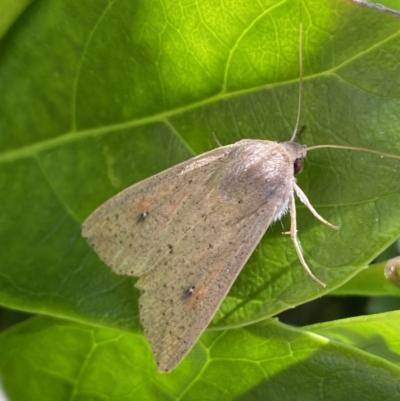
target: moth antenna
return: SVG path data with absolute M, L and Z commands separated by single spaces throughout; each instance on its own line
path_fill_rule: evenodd
M 366 148 L 349 146 L 341 145 L 333 145 L 329 144 L 327 145 L 318 145 L 312 146 L 307 148 L 307 152 L 318 149 L 331 148 L 349 150 L 360 151 L 362 152 L 376 154 L 381 156 L 400 160 L 400 156 L 398 155 L 391 154 L 378 151 Z
M 296 122 L 294 131 L 292 136 L 289 142 L 294 142 L 298 135 L 298 131 L 300 122 L 302 103 L 303 81 L 303 58 L 302 54 L 303 42 L 303 36 L 302 19 L 301 4 L 300 6 L 300 15 L 299 38 L 299 81 L 298 102 L 298 106 Z

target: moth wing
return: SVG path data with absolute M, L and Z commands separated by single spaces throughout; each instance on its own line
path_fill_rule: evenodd
M 182 163 L 136 184 L 121 192 L 103 204 L 90 215 L 84 222 L 82 228 L 82 234 L 104 262 L 112 268 L 116 273 L 139 276 L 153 268 L 164 255 L 170 252 L 169 245 L 177 239 L 171 236 L 179 235 L 178 231 L 183 230 L 184 210 L 189 212 L 189 217 L 197 212 L 188 210 L 195 201 L 197 194 L 204 190 L 214 174 L 215 167 L 214 162 L 222 162 L 236 145 L 231 145 L 218 148 Z M 189 218 L 185 226 L 189 229 L 193 219 Z
M 274 217 L 267 209 L 262 207 L 256 212 L 248 215 L 237 207 L 209 210 L 203 224 L 195 226 L 186 236 L 173 246 L 172 252 L 165 255 L 153 269 L 138 280 L 137 285 L 141 290 L 140 305 L 140 314 L 142 323 L 156 358 L 159 370 L 165 372 L 172 370 L 190 350 L 211 320 L 243 267 Z

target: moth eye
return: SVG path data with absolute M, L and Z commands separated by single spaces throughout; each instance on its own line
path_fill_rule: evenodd
M 294 163 L 294 174 L 296 174 L 300 173 L 303 169 L 304 165 L 304 161 L 303 158 L 297 158 Z

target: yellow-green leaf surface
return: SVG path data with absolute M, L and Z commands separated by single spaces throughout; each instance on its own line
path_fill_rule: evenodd
M 400 315 L 399 311 L 395 311 L 373 315 L 340 320 L 309 326 L 306 329 L 323 336 L 333 341 L 342 343 L 351 347 L 357 347 L 362 351 L 384 360 L 400 369 L 400 344 L 398 340 L 398 335 L 400 328 Z
M 294 131 L 298 102 L 300 6 L 297 0 L 224 1 L 124 0 L 86 2 L 41 0 L 32 3 L 7 32 L 0 44 L 0 304 L 7 307 L 67 319 L 74 322 L 56 321 L 66 330 L 108 333 L 130 339 L 140 334 L 135 279 L 114 275 L 81 237 L 81 223 L 97 206 L 126 187 L 186 159 L 216 147 L 212 132 L 216 131 L 221 144 L 229 144 L 244 138 L 288 140 Z M 319 213 L 341 229 L 336 232 L 318 222 L 302 204 L 298 204 L 298 229 L 305 258 L 317 276 L 329 285 L 324 291 L 301 268 L 289 237 L 281 234 L 290 227 L 288 215 L 270 229 L 243 270 L 213 322 L 214 327 L 237 326 L 256 321 L 315 298 L 342 285 L 361 270 L 400 235 L 400 161 L 360 152 L 327 149 L 310 152 L 297 181 Z M 300 141 L 309 146 L 326 143 L 364 147 L 400 155 L 399 137 L 400 133 L 400 18 L 366 8 L 345 0 L 302 0 L 304 85 L 301 123 L 308 126 Z M 119 356 L 135 366 L 135 357 L 148 360 L 148 374 L 164 382 L 164 388 L 155 383 L 153 389 L 173 399 L 183 390 L 167 390 L 167 383 L 177 382 L 177 376 L 159 379 L 145 341 L 140 336 L 140 343 Z M 34 322 L 4 336 L 2 341 L 27 328 L 26 338 L 41 333 Z M 251 382 L 239 395 L 257 389 L 259 382 Z M 117 376 L 124 383 L 131 380 L 130 374 Z M 186 380 L 202 375 L 202 366 Z M 53 320 L 36 320 L 54 328 Z M 69 399 L 86 399 L 75 393 L 70 393 Z M 102 372 L 93 371 L 101 382 Z M 234 333 L 247 333 L 247 328 Z
M 335 401 L 339 400 L 368 401 L 395 400 L 399 398 L 400 368 L 397 361 L 387 358 L 387 354 L 394 351 L 399 359 L 397 327 L 384 336 L 389 348 L 385 352 L 367 344 L 367 335 L 357 331 L 356 327 L 352 328 L 353 336 L 362 336 L 365 340 L 358 348 L 357 341 L 331 340 L 332 334 L 326 335 L 287 327 L 273 320 L 267 321 L 239 329 L 207 332 L 182 364 L 169 375 L 156 374 L 146 340 L 141 335 L 123 334 L 107 329 L 102 329 L 40 316 L 16 327 L 0 337 L 0 367 L 4 392 L 19 401 L 104 400 L 247 400 L 318 400 Z M 360 329 L 370 332 L 385 329 L 388 320 L 400 318 L 397 312 L 369 324 L 365 322 Z

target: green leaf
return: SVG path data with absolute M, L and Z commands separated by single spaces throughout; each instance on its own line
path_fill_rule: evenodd
M 138 291 L 133 289 L 134 279 L 113 275 L 81 237 L 81 222 L 100 204 L 128 186 L 192 156 L 216 147 L 212 134 L 216 130 L 221 143 L 228 144 L 246 137 L 288 141 L 294 129 L 298 102 L 299 3 L 295 0 L 218 3 L 208 0 L 196 3 L 172 0 L 131 2 L 127 0 L 86 2 L 41 0 L 33 3 L 15 23 L 0 44 L 0 151 L 0 304 L 12 308 L 130 332 L 130 339 L 139 328 L 137 303 Z M 319 223 L 304 206 L 298 204 L 298 227 L 304 255 L 315 274 L 329 285 L 327 290 L 320 289 L 306 274 L 299 263 L 290 239 L 282 234 L 291 225 L 287 216 L 270 228 L 239 277 L 214 320 L 214 326 L 242 325 L 265 318 L 336 289 L 366 267 L 382 250 L 400 236 L 400 183 L 397 179 L 400 161 L 364 153 L 328 149 L 309 152 L 306 168 L 297 181 L 317 210 L 340 229 L 338 233 Z M 331 143 L 364 147 L 399 154 L 400 21 L 392 16 L 361 7 L 344 0 L 309 0 L 302 2 L 304 77 L 302 121 L 308 128 L 300 140 L 307 145 Z M 57 322 L 66 330 L 103 331 L 75 323 Z M 236 394 L 256 391 L 258 383 L 250 382 Z M 147 347 L 140 336 L 143 357 L 152 360 Z M 26 342 L 35 333 L 28 322 Z M 167 384 L 174 377 L 160 379 L 149 366 L 152 375 Z M 45 343 L 57 348 L 56 339 Z M 125 374 L 114 380 L 129 381 Z M 241 335 L 253 328 L 234 331 Z M 52 320 L 37 320 L 53 326 Z M 95 367 L 93 374 L 102 377 Z M 211 376 L 206 383 L 215 383 Z
M 377 357 L 382 360 L 384 360 L 398 368 L 400 360 L 400 345 L 398 341 L 398 335 L 400 328 L 399 311 L 390 312 L 367 316 L 363 316 L 307 326 L 306 329 L 335 341 L 351 347 L 356 347 L 364 352 Z
M 198 154 L 215 146 L 211 133 L 215 129 L 224 144 L 244 138 L 288 139 L 294 126 L 297 103 L 299 12 L 296 2 L 286 1 L 229 10 L 210 9 L 204 2 L 201 9 L 176 9 L 172 4 L 163 10 L 161 3 L 135 8 L 129 3 L 96 3 L 96 7 L 44 2 L 33 4 L 4 43 L 1 79 L 3 88 L 2 153 L 0 157 L 2 219 L 1 234 L 1 302 L 10 307 L 68 317 L 76 320 L 129 329 L 137 326 L 137 292 L 132 291 L 132 279 L 116 276 L 102 264 L 80 236 L 80 224 L 96 206 L 129 185 L 191 156 L 188 147 Z M 328 143 L 359 145 L 385 151 L 395 151 L 398 103 L 396 92 L 399 76 L 396 69 L 397 39 L 400 25 L 397 19 L 341 1 L 311 2 L 303 4 L 304 46 L 304 86 L 303 121 L 310 127 L 301 140 L 307 144 Z M 305 257 L 317 275 L 333 289 L 355 274 L 400 234 L 398 200 L 400 186 L 394 178 L 400 165 L 399 161 L 366 154 L 328 149 L 310 153 L 306 170 L 298 181 L 318 211 L 342 229 L 337 233 L 317 222 L 304 207 L 299 206 L 298 224 Z M 324 293 L 305 273 L 298 261 L 289 238 L 280 234 L 290 226 L 286 217 L 282 224 L 272 226 L 235 285 L 215 320 L 220 325 L 241 323 L 271 315 Z M 37 21 L 34 26 L 42 31 L 39 36 L 26 34 L 27 21 Z M 29 86 L 24 71 L 15 67 L 17 59 L 29 66 Z M 80 10 L 81 18 L 73 18 L 77 6 Z M 378 25 L 383 27 L 374 33 L 369 27 Z M 63 33 L 60 43 L 54 31 Z M 20 118 L 15 118 L 15 110 L 20 110 Z
M 334 291 L 334 295 L 343 295 L 348 294 L 370 296 L 372 295 L 377 296 L 386 296 L 391 295 L 396 296 L 400 296 L 400 288 L 384 277 L 384 269 L 387 261 L 383 262 L 370 265 L 368 269 L 363 271 L 348 282 Z
M 45 317 L 35 318 L 16 327 L 0 337 L 0 368 L 4 393 L 12 399 L 23 401 L 42 400 L 135 400 L 175 399 L 196 400 L 254 400 L 277 399 L 287 400 L 302 399 L 310 401 L 346 399 L 368 401 L 395 399 L 400 395 L 398 384 L 400 369 L 398 365 L 399 352 L 397 335 L 399 327 L 387 332 L 387 320 L 394 321 L 400 317 L 398 312 L 377 319 L 365 318 L 362 325 L 351 325 L 351 320 L 343 324 L 345 328 L 351 327 L 354 336 L 368 337 L 362 333 L 386 330 L 385 338 L 389 350 L 368 347 L 367 342 L 351 341 L 329 340 L 333 335 L 326 328 L 327 335 L 291 328 L 271 319 L 242 329 L 219 331 L 208 331 L 181 365 L 168 376 L 154 373 L 154 364 L 145 339 L 138 334 L 122 334 L 112 330 L 92 327 Z M 397 361 L 387 356 L 391 352 L 397 356 Z

